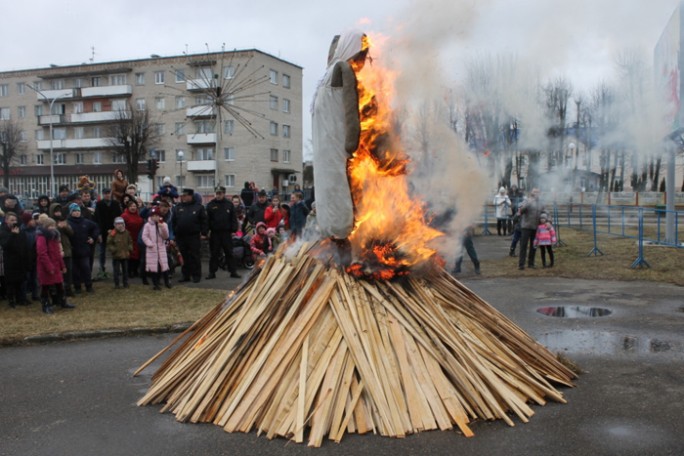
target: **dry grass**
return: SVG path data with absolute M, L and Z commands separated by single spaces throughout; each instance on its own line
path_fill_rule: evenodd
M 501 259 L 483 261 L 483 278 L 498 277 L 556 277 L 613 280 L 640 280 L 669 283 L 684 286 L 684 249 L 680 249 L 656 246 L 644 246 L 644 258 L 649 264 L 651 268 L 630 268 L 638 255 L 638 246 L 636 240 L 601 234 L 598 239 L 598 247 L 604 255 L 588 256 L 594 247 L 591 232 L 563 228 L 561 240 L 567 245 L 555 248 L 555 264 L 553 268 L 542 269 L 540 256 L 538 251 L 535 264 L 538 269 L 517 270 L 517 258 L 507 257 L 503 251 Z
M 149 287 L 135 284 L 128 289 L 114 290 L 111 283 L 101 284 L 95 283 L 95 294 L 84 293 L 78 297 L 68 299 L 78 307 L 72 310 L 57 308 L 53 315 L 42 314 L 40 304 L 36 302 L 29 306 L 22 306 L 12 309 L 4 302 L 0 307 L 0 344 L 8 344 L 20 342 L 27 337 L 54 334 L 58 335 L 67 333 L 138 328 L 163 328 L 182 323 L 192 323 L 225 298 L 226 292 L 222 290 L 200 289 L 177 286 L 170 290 L 154 291 Z

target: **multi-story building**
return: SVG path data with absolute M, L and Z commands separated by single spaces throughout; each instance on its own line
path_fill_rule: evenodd
M 135 111 L 147 111 L 155 132 L 153 141 L 146 145 L 149 155 L 140 159 L 138 185 L 143 196 L 155 191 L 166 175 L 180 187 L 191 187 L 206 195 L 212 194 L 216 184 L 226 185 L 229 194 L 239 192 L 245 181 L 253 181 L 261 188 L 289 192 L 297 174 L 301 177 L 302 163 L 302 68 L 296 65 L 257 50 L 238 51 L 164 57 L 154 55 L 146 59 L 0 72 L 0 123 L 13 123 L 20 131 L 20 144 L 10 174 L 10 192 L 29 199 L 52 192 L 52 175 L 55 187 L 65 184 L 74 189 L 79 176 L 87 175 L 96 182 L 97 191 L 109 186 L 115 169 L 126 169 L 120 146 L 113 132 L 117 121 Z M 146 161 L 153 158 L 158 161 L 159 167 L 153 182 L 146 177 Z

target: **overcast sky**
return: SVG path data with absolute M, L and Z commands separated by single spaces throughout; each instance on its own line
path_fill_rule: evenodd
M 30 2 L 3 1 L 0 35 L 0 71 L 84 63 L 90 60 L 93 46 L 95 62 L 144 58 L 152 54 L 167 56 L 193 52 L 220 51 L 225 42 L 226 49 L 256 48 L 304 67 L 304 118 L 305 144 L 310 134 L 308 107 L 317 81 L 324 71 L 329 43 L 334 34 L 353 28 L 380 32 L 391 37 L 406 34 L 408 40 L 417 40 L 420 46 L 433 46 L 440 50 L 441 62 L 451 83 L 457 83 L 462 74 L 460 64 L 470 56 L 482 54 L 514 53 L 524 61 L 540 65 L 545 75 L 563 74 L 571 79 L 576 87 L 589 86 L 599 79 L 610 79 L 615 53 L 626 48 L 642 48 L 650 54 L 679 0 L 422 0 L 346 0 L 342 1 L 262 0 L 112 0 L 106 1 L 66 0 L 58 1 L 35 0 Z

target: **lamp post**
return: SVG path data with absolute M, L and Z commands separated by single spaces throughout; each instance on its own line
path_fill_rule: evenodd
M 182 191 L 184 186 L 183 167 L 184 153 L 181 149 L 177 154 L 177 160 L 180 164 L 180 190 Z
M 51 194 L 50 196 L 54 198 L 57 193 L 56 192 L 54 174 L 53 139 L 53 121 L 52 112 L 54 104 L 60 98 L 68 97 L 71 93 L 65 92 L 51 99 L 46 96 L 41 90 L 37 89 L 31 85 L 27 84 L 28 87 L 42 97 L 49 105 L 49 125 L 50 147 L 50 180 Z

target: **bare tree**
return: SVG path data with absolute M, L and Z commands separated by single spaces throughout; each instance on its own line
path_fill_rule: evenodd
M 564 149 L 568 102 L 573 92 L 572 84 L 563 77 L 559 77 L 554 80 L 546 84 L 543 88 L 545 96 L 546 111 L 550 121 L 549 137 L 551 141 L 551 146 L 548 157 L 549 170 L 556 166 L 564 166 L 563 158 L 565 157 Z
M 120 109 L 117 113 L 115 120 L 111 128 L 112 145 L 117 153 L 121 154 L 124 158 L 126 166 L 126 174 L 130 182 L 137 182 L 139 174 L 138 166 L 140 162 L 146 159 L 149 150 L 156 144 L 160 137 L 160 133 L 156 125 L 151 122 L 149 111 L 146 108 L 141 110 L 125 109 Z
M 21 139 L 22 132 L 17 124 L 10 120 L 0 121 L 0 143 L 2 155 L 0 157 L 0 167 L 3 172 L 3 184 L 5 187 L 9 187 L 10 168 L 15 163 L 17 158 L 23 147 Z

